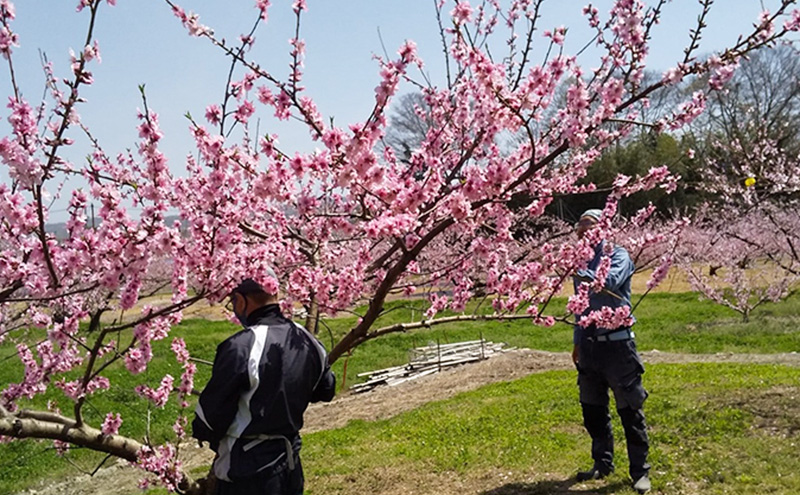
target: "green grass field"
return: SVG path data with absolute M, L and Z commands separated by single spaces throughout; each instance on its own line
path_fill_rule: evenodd
M 380 422 L 353 422 L 344 428 L 306 435 L 304 453 L 309 493 L 353 493 L 360 487 L 370 494 L 369 483 L 401 483 L 403 478 L 422 487 L 462 480 L 491 494 L 555 493 L 576 468 L 588 464 L 588 440 L 581 425 L 573 372 L 551 372 L 508 383 L 493 385 Z M 752 365 L 649 365 L 645 383 L 653 395 L 645 407 L 653 430 L 654 486 L 664 493 L 692 493 L 698 485 L 707 493 L 800 493 L 800 460 L 797 453 L 797 401 L 800 372 L 794 368 Z M 636 309 L 638 349 L 691 353 L 741 352 L 760 353 L 800 351 L 800 297 L 756 310 L 747 324 L 735 313 L 689 294 L 652 294 Z M 406 362 L 408 349 L 431 341 L 450 342 L 483 338 L 515 346 L 563 352 L 571 348 L 571 328 L 564 324 L 548 329 L 518 321 L 438 326 L 426 330 L 387 336 L 363 345 L 333 366 L 340 382 L 347 361 L 347 385 L 353 385 L 357 373 Z M 133 377 L 120 367 L 108 373 L 113 389 L 93 397 L 85 413 L 90 423 L 98 425 L 107 412 L 117 411 L 123 414 L 122 434 L 141 439 L 148 433 L 155 443 L 169 437 L 176 406 L 172 401 L 165 410 L 150 408 L 129 390 L 141 382 L 155 386 L 166 372 L 177 378 L 181 374 L 166 341 L 154 347 L 156 357 L 146 374 Z M 26 441 L 0 444 L 0 493 L 16 493 L 46 477 L 58 478 L 78 472 L 73 465 L 56 456 L 49 442 Z M 212 360 L 216 344 L 237 329 L 232 323 L 189 320 L 175 328 L 171 336 L 184 337 L 194 357 Z M 0 346 L 0 386 L 20 380 L 23 370 L 17 359 L 5 359 L 16 351 L 7 344 Z M 412 320 L 411 305 L 417 318 L 424 303 L 399 301 L 380 325 Z M 95 453 L 72 449 L 69 459 L 90 472 L 102 458 Z M 355 318 L 329 320 L 330 330 L 319 335 L 326 345 L 349 328 Z M 617 473 L 599 493 L 625 492 L 622 449 Z M 755 407 L 761 398 L 776 396 L 782 406 L 768 415 Z M 65 411 L 70 405 L 57 390 L 35 400 L 38 406 L 55 399 Z M 195 386 L 202 387 L 209 375 L 209 368 L 200 364 Z M 563 308 L 563 300 L 552 305 Z
M 304 461 L 307 471 L 309 493 L 361 493 L 390 491 L 394 483 L 443 488 L 441 493 L 458 493 L 457 486 L 470 486 L 470 493 L 562 493 L 555 488 L 568 484 L 578 467 L 590 467 L 589 438 L 582 430 L 574 373 L 558 371 L 532 375 L 516 381 L 491 385 L 380 422 L 352 422 L 345 428 L 306 435 Z M 645 407 L 651 429 L 654 493 L 692 493 L 695 487 L 705 493 L 800 493 L 800 460 L 797 456 L 800 416 L 795 402 L 800 392 L 800 369 L 776 366 L 748 365 L 691 364 L 647 366 L 646 384 L 652 394 Z M 615 418 L 617 472 L 607 481 L 592 483 L 588 486 L 613 488 L 614 493 L 635 493 L 627 488 L 627 465 L 621 428 Z M 782 407 L 758 410 L 760 402 L 769 396 L 785 401 Z M 398 480 L 392 475 L 398 472 L 407 473 L 407 480 Z M 421 493 L 436 493 L 429 488 Z

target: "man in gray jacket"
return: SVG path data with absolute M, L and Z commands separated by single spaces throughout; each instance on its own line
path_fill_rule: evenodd
M 589 292 L 589 306 L 582 314 L 577 315 L 574 329 L 572 357 L 578 371 L 578 383 L 585 427 L 592 438 L 592 456 L 595 464 L 588 470 L 578 473 L 578 481 L 603 478 L 613 471 L 613 438 L 609 405 L 609 387 L 614 394 L 617 410 L 624 428 L 630 465 L 629 470 L 636 491 L 643 494 L 650 490 L 648 455 L 649 443 L 645 418 L 642 407 L 648 394 L 642 385 L 643 366 L 634 341 L 634 334 L 630 326 L 615 328 L 600 328 L 593 324 L 584 327 L 578 323 L 591 312 L 606 307 L 615 310 L 623 306 L 631 307 L 631 280 L 635 267 L 627 251 L 616 244 L 609 250 L 604 250 L 605 240 L 594 246 L 595 255 L 585 269 L 576 271 L 574 281 L 576 294 L 581 283 L 594 281 L 598 269 L 604 256 L 609 256 L 612 262 L 602 290 Z M 602 214 L 600 209 L 592 209 L 583 213 L 577 227 L 577 235 L 582 238 L 585 233 L 596 226 Z
M 208 441 L 217 455 L 212 466 L 217 480 L 217 494 L 299 495 L 303 493 L 304 479 L 299 454 L 301 443 L 299 432 L 303 424 L 303 414 L 310 402 L 331 401 L 335 392 L 335 378 L 329 367 L 325 349 L 307 330 L 282 315 L 276 294 L 268 293 L 263 286 L 251 279 L 244 279 L 230 294 L 228 303 L 244 328 L 221 343 L 217 349 L 211 378 L 200 396 L 192 426 L 192 435 L 200 441 Z

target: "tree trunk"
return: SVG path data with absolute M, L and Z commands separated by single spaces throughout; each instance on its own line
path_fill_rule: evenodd
M 315 335 L 317 335 L 319 330 L 318 328 L 319 306 L 318 302 L 314 293 L 312 293 L 309 305 L 305 323 L 305 328 L 310 332 Z

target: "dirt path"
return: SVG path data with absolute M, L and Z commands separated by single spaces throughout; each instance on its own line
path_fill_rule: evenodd
M 365 394 L 343 394 L 330 403 L 311 405 L 306 413 L 303 433 L 342 427 L 352 419 L 376 420 L 389 418 L 432 401 L 443 400 L 487 384 L 518 379 L 533 373 L 573 368 L 569 354 L 520 349 L 497 355 L 485 361 L 450 369 L 393 387 L 380 387 Z M 71 479 L 26 491 L 21 493 L 27 495 L 75 495 L 140 494 L 135 485 L 142 476 L 140 471 L 128 467 L 126 463 L 120 462 L 101 470 L 92 478 L 86 475 L 77 476 Z M 703 362 L 756 363 L 800 366 L 800 354 L 741 354 L 723 353 L 707 355 L 665 353 L 657 351 L 641 352 L 644 361 L 648 363 L 680 363 Z M 181 457 L 187 470 L 210 464 L 212 458 L 210 451 L 190 445 L 185 447 Z M 527 491 L 516 492 L 512 489 L 501 493 L 510 495 L 514 493 L 534 493 Z

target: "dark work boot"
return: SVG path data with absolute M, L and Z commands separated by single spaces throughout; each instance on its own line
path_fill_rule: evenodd
M 594 466 L 586 471 L 582 471 L 578 472 L 576 478 L 579 482 L 591 480 L 595 480 L 602 479 L 611 474 L 611 471 L 606 471 L 596 466 Z

